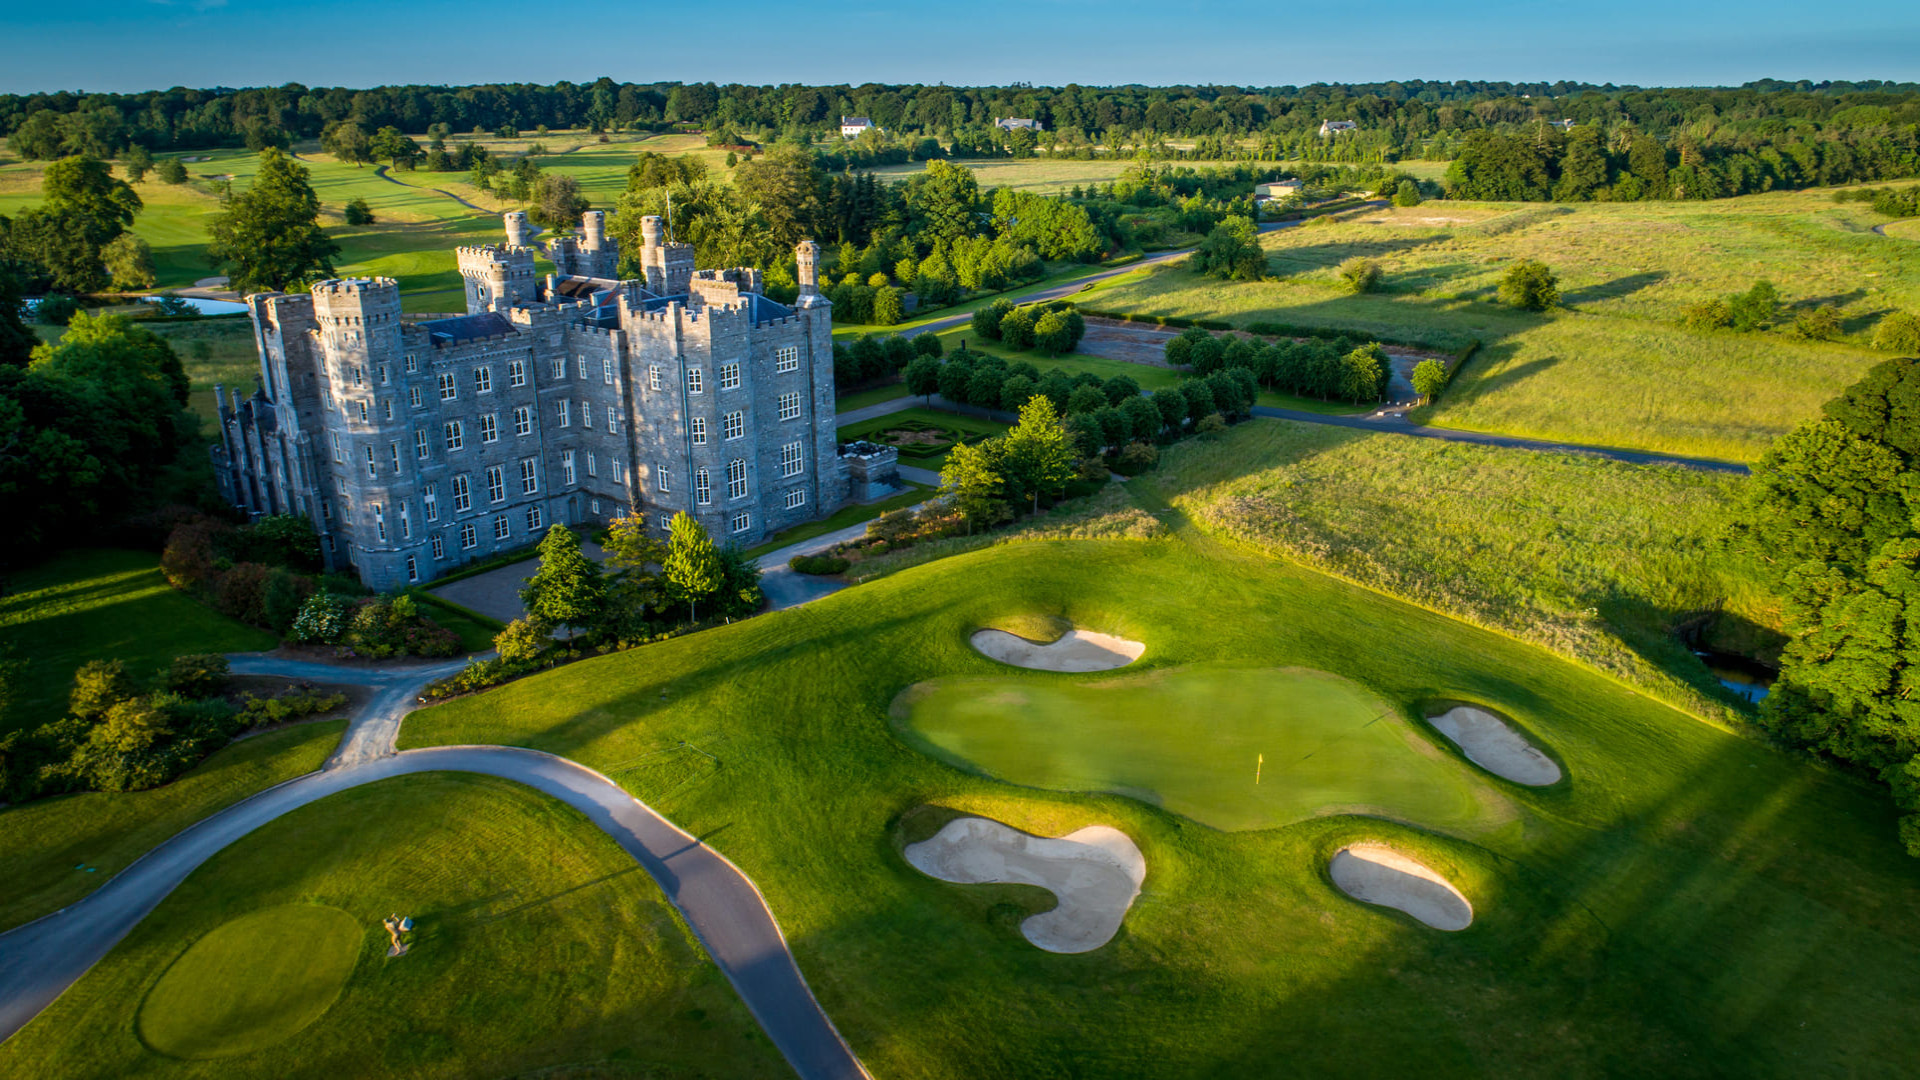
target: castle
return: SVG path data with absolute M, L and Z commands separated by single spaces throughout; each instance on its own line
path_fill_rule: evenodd
M 817 288 L 817 243 L 797 245 L 799 297 L 791 307 L 764 296 L 756 269 L 696 271 L 691 245 L 665 241 L 659 217 L 642 218 L 641 280 L 617 280 L 619 249 L 600 212 L 586 213 L 578 236 L 563 233 L 532 247 L 524 213 L 505 214 L 507 243 L 457 249 L 468 315 L 413 323 L 403 322 L 398 284 L 387 278 L 326 280 L 302 294 L 267 293 L 247 297 L 261 365 L 261 386 L 250 397 L 218 387 L 221 440 L 212 452 L 222 493 L 249 515 L 299 514 L 314 521 L 329 568 L 354 571 L 370 588 L 389 590 L 427 581 L 469 561 L 535 542 L 551 524 L 588 525 L 636 514 L 656 532 L 679 510 L 697 517 L 718 542 L 748 545 L 892 485 L 893 452 L 841 455 L 836 440 L 830 304 Z M 540 278 L 535 253 L 547 255 L 557 272 Z

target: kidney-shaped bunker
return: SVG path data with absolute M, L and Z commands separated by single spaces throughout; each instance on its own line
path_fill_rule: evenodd
M 1486 709 L 1468 705 L 1459 705 L 1429 719 L 1429 723 L 1459 747 L 1468 759 L 1497 776 L 1525 786 L 1547 786 L 1559 782 L 1563 773 L 1556 762 L 1531 744 L 1504 719 Z
M 1349 896 L 1366 903 L 1395 908 L 1438 930 L 1461 931 L 1472 923 L 1472 905 L 1450 883 L 1428 867 L 1381 844 L 1354 844 L 1336 853 L 1328 868 L 1334 884 Z
M 998 629 L 985 629 L 974 632 L 969 641 L 977 651 L 994 660 L 1023 668 L 1060 672 L 1086 672 L 1108 670 L 1124 666 L 1138 659 L 1145 651 L 1142 643 L 1092 631 L 1070 630 L 1051 643 L 1041 644 Z
M 951 821 L 931 838 L 905 847 L 905 859 L 919 871 L 944 881 L 967 884 L 1004 883 L 1034 885 L 1051 891 L 1059 902 L 1054 909 L 1024 919 L 1021 932 L 1035 946 L 1054 953 L 1084 953 L 1106 944 L 1117 932 L 1145 877 L 1143 854 L 1125 833 L 1104 825 L 1089 826 L 1058 838 L 1036 837 L 989 819 L 965 816 Z

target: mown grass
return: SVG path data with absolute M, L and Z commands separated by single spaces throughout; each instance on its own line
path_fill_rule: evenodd
M 0 861 L 9 871 L 0 877 L 0 931 L 22 924 L 78 901 L 165 839 L 213 813 L 266 788 L 320 768 L 339 743 L 346 721 L 322 721 L 246 737 L 219 751 L 170 784 L 149 791 L 126 793 L 93 792 L 43 799 L 0 810 Z
M 1229 285 L 1174 268 L 1101 288 L 1097 305 L 1104 309 L 1342 328 L 1454 350 L 1476 339 L 1485 343 L 1427 417 L 1446 426 L 1747 461 L 1882 357 L 1863 346 L 1874 321 L 1887 310 L 1920 306 L 1920 269 L 1900 243 L 1870 233 L 1867 213 L 1854 204 L 1834 205 L 1825 192 L 1798 192 L 1694 204 L 1598 204 L 1578 207 L 1432 203 L 1398 212 L 1364 211 L 1263 236 L 1277 281 Z M 1780 285 L 1792 310 L 1820 303 L 1836 304 L 1849 335 L 1836 343 L 1802 341 L 1781 330 L 1750 334 L 1688 331 L 1677 324 L 1685 305 L 1744 288 L 1761 277 Z M 1491 302 L 1497 279 L 1511 259 L 1540 258 L 1559 274 L 1565 308 L 1541 315 L 1515 312 Z M 1383 291 L 1355 296 L 1338 286 L 1333 268 L 1355 254 L 1377 258 L 1387 270 Z M 1427 226 L 1424 217 L 1505 210 L 1470 225 Z
M 170 588 L 160 573 L 155 554 L 117 549 L 78 549 L 9 575 L 5 595 L 0 597 L 0 647 L 8 648 L 13 659 L 25 662 L 16 680 L 16 697 L 0 720 L 0 732 L 33 727 L 59 718 L 64 712 L 74 672 L 87 661 L 119 659 L 136 679 L 146 680 L 178 654 L 249 651 L 273 648 L 275 637 L 230 619 Z
M 1148 481 L 1208 530 L 1546 647 L 1613 673 L 1689 711 L 1736 727 L 1745 713 L 1673 633 L 1676 623 L 1705 610 L 1724 609 L 1727 623 L 1761 632 L 1778 624 L 1779 612 L 1750 559 L 1723 546 L 1747 482 L 1744 477 L 1671 466 L 1639 466 L 1589 456 L 1497 448 L 1275 420 L 1242 424 L 1216 439 L 1189 439 L 1170 449 Z
M 0 1073 L 12 1076 L 317 1077 L 437 1077 L 516 1076 L 558 1065 L 572 1069 L 565 1075 L 770 1077 L 792 1075 L 652 880 L 624 851 L 577 812 L 536 792 L 498 779 L 452 774 L 429 774 L 357 788 L 288 814 L 222 852 L 193 874 L 96 967 L 0 1049 Z M 240 1056 L 187 1062 L 145 1046 L 134 1021 L 143 999 L 188 947 L 237 919 L 296 903 L 326 905 L 347 911 L 361 926 L 352 974 L 332 1007 L 304 1030 Z M 411 952 L 390 961 L 380 919 L 396 911 L 416 921 Z M 264 956 L 224 974 L 248 988 L 270 968 Z M 204 985 L 208 1007 L 233 986 Z
M 1885 795 L 1728 734 L 1543 650 L 1205 536 L 1148 498 L 1175 531 L 1162 540 L 1007 544 L 907 570 L 789 611 L 571 666 L 412 716 L 401 736 L 405 745 L 497 741 L 546 749 L 598 767 L 740 864 L 765 893 L 819 998 L 876 1076 L 1213 1076 L 1269 1072 L 1281 1047 L 1291 1072 L 1443 1075 L 1852 1075 L 1903 1071 L 1920 1002 L 1920 865 L 1899 852 Z M 1353 680 L 1405 713 L 1439 697 L 1481 700 L 1514 717 L 1566 766 L 1569 782 L 1544 790 L 1501 788 L 1520 816 L 1515 827 L 1472 842 L 1419 821 L 1332 815 L 1270 830 L 1222 833 L 1134 799 L 1025 789 L 948 767 L 910 749 L 893 734 L 886 711 L 901 689 L 926 679 L 1000 675 L 1009 685 L 1054 686 L 1066 676 L 1008 673 L 967 646 L 974 627 L 1018 615 L 1059 618 L 1147 643 L 1142 674 L 1193 664 L 1321 669 Z M 1147 858 L 1146 888 L 1114 943 L 1081 957 L 1043 954 L 1018 936 L 1024 900 L 940 883 L 912 871 L 898 855 L 899 822 L 923 804 L 989 816 L 1046 835 L 1101 821 L 1133 836 Z M 1325 861 L 1343 842 L 1387 839 L 1448 874 L 1476 906 L 1473 929 L 1444 935 L 1342 898 L 1325 879 Z M 719 759 L 703 775 L 645 765 L 683 742 Z

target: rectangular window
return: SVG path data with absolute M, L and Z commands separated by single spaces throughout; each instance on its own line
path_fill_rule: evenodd
M 485 366 L 474 369 L 474 377 L 476 392 L 482 394 L 492 393 L 491 376 L 491 368 Z
M 780 476 L 785 477 L 791 477 L 800 474 L 803 470 L 803 443 L 798 441 L 782 445 L 780 452 Z
M 477 546 L 476 529 L 472 523 L 462 524 L 460 531 L 462 550 L 468 550 Z
M 799 393 L 788 393 L 779 395 L 778 402 L 778 420 L 783 421 L 797 419 L 801 412 L 800 397 Z
M 795 371 L 798 366 L 798 348 L 794 346 L 785 346 L 775 349 L 776 365 L 776 371 L 782 373 Z
M 569 427 L 571 422 L 571 402 L 567 399 L 560 399 L 557 403 L 558 426 L 564 428 Z
M 323 401 L 323 409 L 331 412 L 334 408 L 334 403 L 333 398 L 329 389 L 323 389 L 322 395 Z
M 515 408 L 513 413 L 516 435 L 522 437 L 532 435 L 532 411 L 530 407 L 520 406 Z
M 537 532 L 542 526 L 542 509 L 538 506 L 528 508 L 526 515 L 528 532 Z
M 485 473 L 489 497 L 491 502 L 500 502 L 505 500 L 504 471 L 501 466 L 493 465 L 486 468 Z
M 662 388 L 660 367 L 657 365 L 649 365 L 648 374 L 648 385 L 650 390 L 654 391 L 658 391 Z
M 420 460 L 427 460 L 430 455 L 430 439 L 429 432 L 423 428 L 417 430 L 415 439 L 416 447 L 416 457 Z
M 509 383 L 511 387 L 518 388 L 526 385 L 526 368 L 525 359 L 510 359 L 508 366 L 509 372 Z
M 419 577 L 416 557 L 412 554 L 408 554 L 405 561 L 407 573 L 407 580 L 411 583 L 418 583 Z
M 583 401 L 581 410 L 582 422 L 582 426 L 586 429 L 591 430 L 593 426 L 592 415 L 593 415 L 592 404 L 590 401 Z
M 609 434 L 618 434 L 619 426 L 619 413 L 616 404 L 610 403 L 606 407 L 606 429 Z
M 603 383 L 611 386 L 614 382 L 613 359 L 609 357 L 602 359 L 602 365 Z
M 591 499 L 589 502 L 590 513 L 597 515 L 601 513 L 600 503 L 598 499 Z
M 396 475 L 400 474 L 401 462 L 401 451 L 397 442 L 390 442 L 390 456 L 393 470 Z
M 407 503 L 403 501 L 399 505 L 401 524 L 401 534 L 404 539 L 411 539 L 411 520 L 410 509 Z
M 564 357 L 555 357 L 552 362 L 552 369 L 553 379 L 558 380 L 564 380 L 566 376 L 566 368 Z
M 741 438 L 744 433 L 743 412 L 735 411 L 723 415 L 723 431 L 725 440 L 733 440 Z
M 333 460 L 337 463 L 344 463 L 345 457 L 342 442 L 338 433 L 330 433 L 330 440 L 332 448 Z
M 462 422 L 457 420 L 445 423 L 445 436 L 447 451 L 458 451 L 464 448 L 464 430 Z
M 538 488 L 537 458 L 527 458 L 520 461 L 520 477 L 523 496 L 537 494 Z
M 469 477 L 463 474 L 451 478 L 453 502 L 456 513 L 468 511 L 471 507 L 471 497 Z
M 740 512 L 733 515 L 731 519 L 731 532 L 740 533 L 748 531 L 750 527 L 750 515 L 746 512 Z
M 363 369 L 357 364 L 352 367 L 353 380 L 356 387 L 363 385 Z
M 377 476 L 375 456 L 373 446 L 369 445 L 364 447 L 366 469 L 369 477 Z
M 586 473 L 589 478 L 597 478 L 596 457 L 593 453 L 589 452 L 586 456 Z
M 689 420 L 689 427 L 692 445 L 698 446 L 705 445 L 707 441 L 706 420 L 701 417 L 694 417 Z
M 510 521 L 506 515 L 499 515 L 494 520 L 494 527 L 493 532 L 496 540 L 507 540 L 510 536 Z
M 435 560 L 439 560 L 444 559 L 445 555 L 444 537 L 435 532 L 430 539 L 430 544 L 432 556 Z
M 702 369 L 694 366 L 687 369 L 686 378 L 687 390 L 689 394 L 703 394 L 703 378 Z
M 726 363 L 719 366 L 719 382 L 721 390 L 737 389 L 740 385 L 740 365 L 736 363 Z
M 577 369 L 579 378 L 583 380 L 588 379 L 588 366 L 586 357 L 583 355 L 577 355 Z
M 405 370 L 409 373 L 416 373 L 418 369 L 417 355 L 413 353 L 407 353 L 405 356 Z
M 616 483 L 625 483 L 624 467 L 621 459 L 615 458 L 610 463 L 611 476 Z
M 457 395 L 457 388 L 454 375 L 449 372 L 443 372 L 438 377 L 438 392 L 441 400 L 454 400 Z
M 387 538 L 387 532 L 383 509 L 380 504 L 372 504 L 371 508 L 375 523 L 377 539 L 381 542 L 385 542 Z
M 670 471 L 663 462 L 659 467 L 658 472 L 658 482 L 657 487 L 660 492 L 666 492 L 670 491 Z M 617 470 L 615 470 L 616 474 L 615 478 L 617 479 Z
M 386 364 L 380 364 L 378 367 L 378 378 L 381 385 L 390 385 L 390 367 Z
M 362 423 L 367 423 L 369 418 L 367 404 L 364 400 L 356 403 L 358 407 L 359 418 Z
M 423 501 L 425 517 L 428 522 L 437 521 L 438 517 L 437 484 L 430 484 L 426 486 L 423 496 Z
M 418 409 L 423 407 L 423 395 L 420 386 L 411 386 L 409 390 L 410 407 Z
M 489 444 L 498 441 L 497 414 L 483 414 L 479 419 L 481 440 L 483 444 Z
M 800 508 L 806 504 L 806 493 L 804 489 L 797 489 L 786 493 L 784 497 L 784 507 L 789 510 Z
M 561 457 L 564 484 L 570 486 L 576 484 L 576 460 L 574 450 L 563 450 Z
M 730 499 L 739 499 L 747 496 L 747 473 L 746 464 L 743 459 L 734 459 L 727 464 L 728 494 Z
M 383 416 L 385 420 L 392 420 L 394 412 L 392 398 L 382 399 Z
M 711 492 L 709 471 L 705 468 L 698 468 L 695 473 L 695 486 L 696 502 L 701 505 L 708 505 L 711 501 Z

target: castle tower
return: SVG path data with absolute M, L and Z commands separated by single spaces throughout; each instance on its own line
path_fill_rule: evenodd
M 603 211 L 586 211 L 582 218 L 582 238 L 580 246 L 580 260 L 581 272 L 589 276 L 604 278 L 614 278 L 618 276 L 619 247 L 617 239 L 609 238 L 606 233 L 606 217 Z
M 691 244 L 665 242 L 663 221 L 657 216 L 650 215 L 641 219 L 643 243 L 641 259 L 649 289 L 658 295 L 667 296 L 688 293 L 694 270 L 694 252 Z
M 796 256 L 798 287 L 798 307 L 808 307 L 817 306 L 826 302 L 818 287 L 817 267 L 821 247 L 815 241 L 808 239 L 800 242 L 796 247 Z
M 510 211 L 503 215 L 507 244 L 512 247 L 522 247 L 528 244 L 530 233 L 528 217 L 523 211 Z
M 494 245 L 456 248 L 457 266 L 466 283 L 466 301 L 469 314 L 508 310 L 534 302 L 539 295 L 533 248 Z
M 582 249 L 589 251 L 598 251 L 605 246 L 605 212 L 589 210 L 582 215 Z

